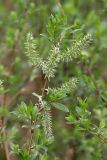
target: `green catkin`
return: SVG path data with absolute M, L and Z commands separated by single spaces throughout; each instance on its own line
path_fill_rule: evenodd
M 26 39 L 25 47 L 26 51 L 27 52 L 25 52 L 27 56 L 29 59 L 29 63 L 34 66 L 36 67 L 40 67 L 42 63 L 42 57 L 41 59 L 39 54 L 38 54 L 36 42 L 32 34 L 33 33 L 28 33 Z
M 42 67 L 43 72 L 48 79 L 53 78 L 55 75 L 55 73 L 59 63 L 63 61 L 67 61 L 68 62 L 73 60 L 73 59 L 78 57 L 79 55 L 80 57 L 80 52 L 90 44 L 92 40 L 92 38 L 90 34 L 88 34 L 84 36 L 79 42 L 75 42 L 71 48 L 66 48 L 68 49 L 64 52 L 63 53 L 60 49 L 60 45 L 58 44 L 55 46 L 53 46 L 49 56 L 47 60 L 42 63 L 43 64 Z
M 42 68 L 43 72 L 45 74 L 45 78 L 46 77 L 49 79 L 53 77 L 54 77 L 55 72 L 59 62 L 60 62 L 61 57 L 60 54 L 60 48 L 59 44 L 56 46 L 52 46 L 52 48 L 50 52 L 50 54 L 47 60 L 43 62 L 43 64 Z
M 51 111 L 49 106 L 45 106 L 47 107 L 45 108 L 43 114 L 42 123 L 44 131 L 46 138 L 48 138 L 52 140 L 55 139 L 53 137 L 52 128 L 52 124 Z
M 48 92 L 50 92 L 55 95 L 63 93 L 67 94 L 71 93 L 77 88 L 78 80 L 77 78 L 73 78 L 71 79 L 67 82 L 64 83 L 64 85 L 63 83 L 61 87 L 52 89 L 50 87 L 49 90 Z
M 67 49 L 64 53 L 63 51 L 62 57 L 63 61 L 67 61 L 67 62 L 71 61 L 75 58 L 78 58 L 81 54 L 81 50 L 85 49 L 92 41 L 92 37 L 91 34 L 88 34 L 86 35 L 81 39 L 80 40 L 75 42 L 76 43 L 73 43 L 72 47 L 68 48 Z
M 60 44 L 59 43 L 55 46 L 56 45 L 52 45 L 52 50 L 51 48 L 50 53 L 47 59 L 45 60 L 43 60 L 40 56 L 38 52 L 36 43 L 34 38 L 31 32 L 27 34 L 27 39 L 25 45 L 26 51 L 26 55 L 28 56 L 30 64 L 38 68 L 41 68 L 45 76 L 45 78 L 48 78 L 49 80 L 55 76 L 55 73 L 57 69 L 59 63 L 65 61 L 69 62 L 70 61 L 71 61 L 79 56 L 80 56 L 80 52 L 90 44 L 92 40 L 92 38 L 90 34 L 85 35 L 81 40 L 75 42 L 72 46 L 72 47 L 67 48 L 63 53 L 60 48 Z
M 80 51 L 87 47 L 90 43 L 92 40 L 92 38 L 90 34 L 88 34 L 82 38 L 79 42 L 75 42 L 72 46 L 73 47 L 67 48 L 68 49 L 64 52 L 62 52 L 60 48 L 61 48 L 59 43 L 56 45 L 52 45 L 52 50 L 51 48 L 50 53 L 47 59 L 45 59 L 45 60 L 40 57 L 39 52 L 37 49 L 37 46 L 34 38 L 32 34 L 33 33 L 28 33 L 25 45 L 26 50 L 26 54 L 29 59 L 30 64 L 31 64 L 36 67 L 42 69 L 43 72 L 46 78 L 49 80 L 54 77 L 59 63 L 65 61 L 67 61 L 68 62 L 73 60 L 73 58 L 78 58 L 76 57 L 80 56 Z M 47 104 L 42 104 L 43 110 L 44 111 L 42 117 L 42 124 L 46 138 L 48 138 L 53 140 L 52 125 L 51 112 L 50 108 Z M 59 96 L 64 93 L 66 95 L 73 92 L 77 87 L 78 81 L 78 79 L 76 78 L 72 78 L 67 82 L 63 84 L 62 85 L 61 87 L 52 89 L 48 88 L 48 93 L 52 93 L 53 96 L 61 97 Z M 42 99 L 41 101 L 43 102 Z

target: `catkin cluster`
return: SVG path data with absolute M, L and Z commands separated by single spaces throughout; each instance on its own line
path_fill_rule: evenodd
M 91 42 L 92 40 L 92 36 L 89 34 L 86 35 L 78 41 L 72 44 L 72 46 L 68 48 L 63 51 L 60 49 L 60 45 L 59 43 L 55 46 L 56 45 L 52 45 L 49 56 L 45 60 L 40 57 L 39 52 L 37 49 L 37 45 L 35 40 L 32 34 L 33 33 L 28 33 L 27 36 L 25 45 L 26 51 L 26 55 L 28 56 L 29 60 L 29 61 L 33 66 L 41 68 L 45 76 L 45 77 L 49 79 L 54 77 L 59 63 L 64 61 L 68 62 L 73 60 L 74 58 L 78 58 L 80 56 L 81 50 L 82 50 L 88 46 Z
M 85 35 L 83 38 L 76 42 L 72 44 L 72 46 L 68 48 L 63 51 L 62 52 L 61 47 L 59 43 L 55 45 L 52 45 L 49 56 L 48 55 L 47 59 L 43 59 L 39 54 L 39 51 L 38 51 L 36 42 L 32 34 L 33 33 L 28 33 L 27 36 L 25 46 L 26 50 L 26 54 L 29 59 L 30 64 L 31 64 L 35 67 L 40 68 L 43 72 L 45 76 L 46 79 L 48 79 L 48 81 L 55 76 L 55 73 L 59 64 L 60 63 L 64 61 L 67 62 L 71 61 L 75 58 L 77 58 L 80 56 L 81 50 L 82 50 L 88 46 L 92 40 L 92 38 L 90 34 Z M 65 96 L 68 94 L 73 92 L 76 88 L 78 83 L 78 79 L 76 78 L 72 78 L 67 82 L 63 84 L 62 85 L 61 87 L 52 89 L 50 87 L 48 90 L 48 98 L 53 101 L 53 100 L 57 100 L 63 98 L 63 94 Z M 51 116 L 50 112 L 51 112 L 49 105 L 45 102 L 42 106 L 43 107 L 42 124 L 46 138 L 53 139 L 52 128 L 52 123 Z M 42 100 L 42 95 L 41 97 L 41 102 Z

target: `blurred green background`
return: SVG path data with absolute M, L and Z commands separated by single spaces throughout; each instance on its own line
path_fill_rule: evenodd
M 42 73 L 38 73 L 37 70 L 32 68 L 28 63 L 25 53 L 24 45 L 26 33 L 32 32 L 37 39 L 37 43 L 41 45 L 39 45 L 40 55 L 47 56 L 49 49 L 49 42 L 41 33 L 46 34 L 46 27 L 50 16 L 56 14 L 62 14 L 66 15 L 67 23 L 72 26 L 69 34 L 68 34 L 64 44 L 71 44 L 72 40 L 79 37 L 84 34 L 88 32 L 92 34 L 93 38 L 93 42 L 90 47 L 86 50 L 81 52 L 87 56 L 81 60 L 76 60 L 69 64 L 61 64 L 57 70 L 56 77 L 51 83 L 52 86 L 56 86 L 73 76 L 80 77 L 80 84 L 78 89 L 74 95 L 68 99 L 70 105 L 68 107 L 73 111 L 78 102 L 77 96 L 83 99 L 87 98 L 89 111 L 92 113 L 91 118 L 92 122 L 96 124 L 100 122 L 103 118 L 107 123 L 107 1 L 105 0 L 35 0 L 0 0 L 0 79 L 3 80 L 5 90 L 7 94 L 6 99 L 6 104 L 8 107 L 8 111 L 13 111 L 22 100 L 28 103 L 31 99 L 35 104 L 35 100 L 31 93 L 35 91 L 39 93 L 42 91 L 40 90 L 44 83 L 44 79 Z M 50 146 L 49 151 L 49 156 L 46 160 L 107 160 L 107 149 L 106 142 L 101 142 L 96 138 L 89 134 L 83 134 L 74 126 L 67 124 L 64 117 L 64 113 L 57 111 L 53 108 L 52 113 L 53 125 L 53 129 L 55 137 L 55 143 Z M 13 126 L 20 127 L 20 122 L 10 116 L 7 115 L 7 128 L 9 133 Z M 27 131 L 23 129 L 15 138 L 15 142 L 23 143 L 26 137 L 24 136 Z M 1 145 L 0 156 L 0 160 L 4 160 L 4 158 Z M 0 104 L 3 100 L 3 96 L 1 93 L 0 98 Z M 12 160 L 15 160 L 14 156 Z

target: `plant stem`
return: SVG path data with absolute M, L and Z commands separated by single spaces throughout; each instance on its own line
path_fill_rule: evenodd
M 3 146 L 4 152 L 5 160 L 10 160 L 9 155 L 8 143 L 5 141 L 4 143 L 3 141 Z M 6 126 L 5 125 L 5 120 L 3 116 L 2 118 L 2 127 Z M 6 136 L 6 132 L 4 128 L 2 135 L 5 136 Z
M 30 130 L 30 134 L 29 138 L 30 136 L 29 143 L 28 150 L 30 154 L 31 152 L 33 139 L 34 129 L 32 129 Z M 48 79 L 46 79 L 45 82 L 42 93 L 42 97 L 43 97 L 45 90 L 46 87 L 48 82 Z M 36 124 L 35 123 L 35 122 L 31 120 L 31 126 Z M 44 108 L 42 108 L 38 111 L 40 111 Z
M 9 155 L 9 153 L 8 144 L 6 140 L 4 143 L 3 141 L 3 146 L 4 152 L 5 160 L 10 160 Z M 6 124 L 6 120 L 4 116 L 1 118 L 1 122 L 2 124 L 1 125 L 3 129 L 4 127 L 3 131 L 2 136 L 6 136 L 6 132 L 5 128 Z M 2 106 L 5 107 L 7 107 L 5 105 L 6 101 L 7 93 L 5 93 L 3 99 Z
M 31 129 L 30 132 L 30 136 L 28 149 L 29 153 L 31 153 L 32 145 L 33 136 L 34 132 L 34 129 Z M 31 126 L 35 124 L 35 122 L 31 120 Z
M 48 79 L 46 79 L 45 82 L 42 93 L 42 97 L 43 97 L 45 89 L 47 85 L 48 81 Z

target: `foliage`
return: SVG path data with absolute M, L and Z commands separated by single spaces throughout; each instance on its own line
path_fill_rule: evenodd
M 0 157 L 1 160 L 5 159 L 40 160 L 48 160 L 52 159 L 57 160 L 63 159 L 96 160 L 106 159 L 107 153 L 106 145 L 107 141 L 107 117 L 107 73 L 106 69 L 107 59 L 106 49 L 107 49 L 107 27 L 106 17 L 107 9 L 106 0 L 102 1 L 90 0 L 84 1 L 86 0 L 48 1 L 38 1 L 28 0 L 24 1 L 20 0 L 12 1 L 0 1 L 0 54 L 1 58 L 0 65 L 0 117 L 0 144 L 1 142 Z

